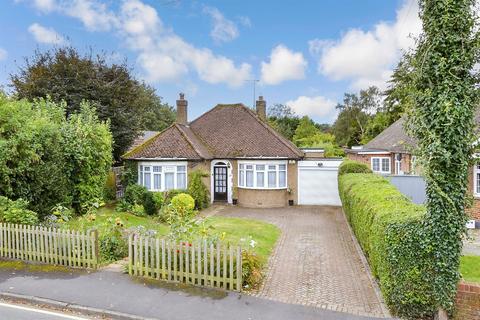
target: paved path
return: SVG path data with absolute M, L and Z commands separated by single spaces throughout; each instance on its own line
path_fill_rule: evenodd
M 480 229 L 470 229 L 472 230 L 468 230 L 468 236 L 464 239 L 463 254 L 466 255 L 475 255 L 480 256 Z
M 43 298 L 62 302 L 77 305 L 135 315 L 151 319 L 170 320 L 277 320 L 311 320 L 315 319 L 328 320 L 364 320 L 372 318 L 309 307 L 278 302 L 236 293 L 210 290 L 164 283 L 157 281 L 142 281 L 117 272 L 103 271 L 92 273 L 79 272 L 73 273 L 29 273 L 21 270 L 13 271 L 0 270 L 0 296 L 4 293 L 10 293 Z
M 316 207 L 301 206 L 295 207 L 272 209 L 250 209 L 235 207 L 227 207 L 220 211 L 219 215 L 251 218 L 264 220 L 273 223 L 282 229 L 282 235 L 270 260 L 267 276 L 263 286 L 258 292 L 257 296 L 283 302 L 310 306 L 362 315 L 381 317 L 388 315 L 379 298 L 361 256 L 354 242 L 341 208 L 335 207 Z

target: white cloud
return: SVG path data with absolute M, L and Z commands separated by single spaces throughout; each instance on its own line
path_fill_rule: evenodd
M 3 60 L 7 59 L 8 54 L 6 50 L 2 48 L 0 48 L 0 61 Z
M 156 9 L 140 0 L 125 0 L 121 2 L 119 11 L 112 10 L 107 5 L 96 0 L 75 0 L 58 2 L 55 6 L 55 12 L 75 18 L 81 21 L 88 31 L 115 31 L 129 48 L 138 54 L 137 62 L 144 72 L 146 78 L 151 82 L 177 80 L 191 72 L 196 72 L 199 78 L 211 84 L 224 83 L 233 87 L 242 85 L 245 79 L 251 78 L 251 66 L 246 63 L 237 65 L 230 59 L 224 56 L 215 54 L 210 49 L 197 47 L 187 42 L 171 30 L 164 27 Z
M 232 21 L 227 19 L 217 8 L 211 7 L 204 7 L 203 12 L 211 17 L 212 21 L 212 25 L 213 27 L 210 33 L 210 35 L 216 43 L 227 42 L 231 41 L 239 36 L 239 32 L 236 24 Z
M 371 30 L 366 31 L 358 29 L 352 29 L 345 33 L 340 39 L 335 41 L 315 39 L 309 42 L 310 52 L 314 55 L 319 55 L 318 72 L 333 80 L 351 80 L 353 88 L 358 89 L 364 88 L 370 85 L 377 85 L 385 88 L 386 82 L 391 74 L 393 66 L 397 63 L 401 55 L 401 51 L 412 47 L 414 43 L 413 37 L 419 35 L 421 31 L 421 22 L 418 16 L 418 3 L 414 0 L 406 0 L 397 12 L 395 23 L 380 22 Z
M 28 30 L 33 36 L 37 42 L 45 44 L 61 44 L 65 43 L 65 39 L 60 35 L 52 28 L 48 28 L 40 25 L 41 24 L 35 23 L 31 25 L 30 25 L 28 29 Z
M 239 17 L 238 18 L 238 19 L 241 25 L 245 27 L 250 28 L 252 25 L 250 18 L 246 16 L 241 16 Z
M 55 9 L 56 7 L 56 1 L 54 0 L 34 0 L 34 6 L 38 9 L 44 12 L 49 12 Z
M 302 116 L 307 115 L 311 117 L 317 117 L 329 121 L 335 117 L 336 113 L 336 102 L 332 100 L 326 98 L 322 96 L 315 96 L 311 97 L 305 96 L 300 96 L 295 100 L 291 100 L 284 103 L 289 106 L 298 114 Z
M 292 51 L 283 45 L 279 45 L 273 49 L 271 53 L 269 62 L 262 62 L 261 67 L 261 79 L 264 84 L 274 85 L 289 80 L 299 80 L 305 78 L 305 70 L 307 66 L 307 62 L 304 58 L 302 53 Z

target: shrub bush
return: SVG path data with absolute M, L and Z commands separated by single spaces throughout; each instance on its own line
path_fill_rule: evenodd
M 177 189 L 173 189 L 168 191 L 163 192 L 164 198 L 164 205 L 169 205 L 173 197 L 175 197 L 175 196 L 187 192 L 184 190 Z
M 258 288 L 261 283 L 263 278 L 262 271 L 262 265 L 258 256 L 254 253 L 248 250 L 242 250 L 242 276 L 243 282 L 242 286 L 247 289 L 250 290 Z
M 139 204 L 143 205 L 145 198 L 145 197 L 148 192 L 148 190 L 143 186 L 136 184 L 132 184 L 127 186 L 125 191 L 123 200 L 127 203 L 131 205 Z
M 28 209 L 28 202 L 22 199 L 14 201 L 0 195 L 0 221 L 7 223 L 23 224 L 30 225 L 34 225 L 38 223 L 38 214 Z
M 202 180 L 203 177 L 208 177 L 207 173 L 199 171 L 194 171 L 189 175 L 188 192 L 195 200 L 195 209 L 199 210 L 208 207 L 210 202 L 209 192 Z
M 424 225 L 425 207 L 414 204 L 397 190 L 390 182 L 381 176 L 370 174 L 348 173 L 339 176 L 339 191 L 345 213 L 360 244 L 367 257 L 373 273 L 378 279 L 386 302 L 394 315 L 411 319 L 428 318 L 436 311 L 432 284 L 430 280 L 431 266 L 431 258 L 425 245 Z
M 373 173 L 370 169 L 366 164 L 351 160 L 346 159 L 342 162 L 339 168 L 338 175 L 342 175 L 348 173 Z
M 101 262 L 109 262 L 116 261 L 128 256 L 128 248 L 127 237 L 124 233 L 123 226 L 123 222 L 118 218 L 114 219 L 110 218 L 106 221 L 106 228 L 102 232 L 99 239 L 100 255 Z

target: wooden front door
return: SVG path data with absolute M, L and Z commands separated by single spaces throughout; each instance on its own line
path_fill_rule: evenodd
M 214 166 L 214 201 L 227 201 L 228 175 L 228 170 L 226 166 Z

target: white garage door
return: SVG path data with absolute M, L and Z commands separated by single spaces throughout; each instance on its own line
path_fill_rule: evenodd
M 298 162 L 298 204 L 303 205 L 331 205 L 340 206 L 341 203 L 338 192 L 338 168 L 342 160 L 329 160 L 315 161 L 307 160 Z

